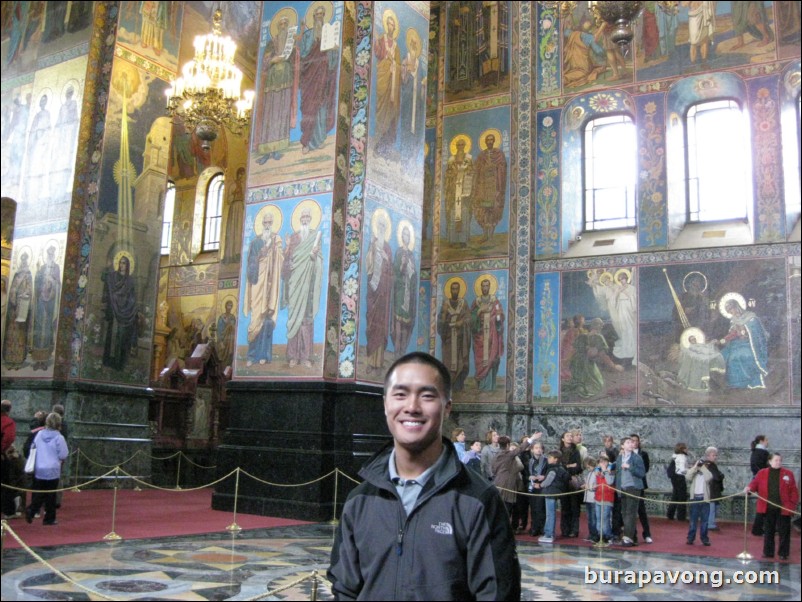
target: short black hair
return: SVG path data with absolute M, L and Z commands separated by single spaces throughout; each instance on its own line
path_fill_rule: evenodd
M 395 360 L 387 371 L 384 383 L 385 390 L 387 389 L 390 377 L 398 366 L 408 364 L 424 364 L 432 367 L 438 372 L 447 401 L 451 399 L 452 387 L 451 375 L 447 367 L 439 360 L 430 354 L 423 352 L 416 351 L 407 354 Z

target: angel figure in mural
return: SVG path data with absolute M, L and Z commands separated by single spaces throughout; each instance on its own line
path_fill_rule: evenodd
M 56 248 L 55 243 L 47 244 L 46 257 L 44 262 L 40 264 L 37 270 L 34 283 L 35 301 L 35 308 L 33 326 L 33 343 L 31 353 L 34 362 L 33 369 L 47 369 L 54 348 L 57 323 L 57 310 L 60 298 L 61 288 L 60 266 L 56 260 Z
M 335 105 L 338 52 L 336 46 L 325 50 L 321 46 L 324 26 L 330 23 L 333 13 L 333 6 L 331 1 L 320 1 L 312 3 L 304 18 L 305 27 L 300 37 L 300 79 L 299 83 L 301 99 L 301 137 L 302 155 L 323 146 L 329 131 L 334 127 L 336 115 Z
M 124 368 L 128 357 L 137 352 L 138 322 L 135 281 L 132 275 L 134 268 L 133 258 L 128 251 L 119 251 L 113 260 L 117 265 L 116 270 L 110 265 L 101 276 L 104 285 L 102 299 L 105 310 L 106 327 L 103 358 L 103 365 L 119 370 Z
M 7 300 L 5 337 L 3 341 L 3 358 L 7 369 L 15 370 L 21 368 L 27 357 L 29 347 L 28 342 L 29 332 L 33 314 L 33 280 L 29 265 L 29 249 L 21 251 L 18 265 L 9 288 Z
M 451 373 L 452 379 L 452 387 L 454 391 L 462 391 L 469 371 L 471 342 L 471 312 L 465 297 L 467 290 L 466 282 L 460 277 L 453 277 L 447 281 L 444 288 L 448 293 L 449 297 L 444 299 L 437 316 L 437 331 L 441 339 L 442 349 L 442 360 Z
M 598 305 L 609 313 L 612 324 L 618 337 L 613 346 L 613 356 L 617 362 L 627 368 L 631 368 L 637 355 L 637 290 L 633 283 L 633 274 L 628 268 L 622 268 L 617 271 L 612 279 L 603 277 L 610 272 L 590 272 L 587 284 L 593 289 L 593 293 Z
M 384 355 L 388 341 L 391 311 L 391 301 L 393 294 L 393 275 L 392 252 L 388 243 L 392 228 L 390 218 L 386 210 L 379 208 L 373 213 L 372 224 L 372 235 L 366 258 L 367 298 L 366 350 L 368 371 L 384 372 Z
M 425 124 L 426 100 L 426 75 L 421 56 L 422 50 L 422 44 L 420 34 L 413 28 L 408 28 L 406 36 L 407 54 L 401 65 L 401 100 L 400 134 L 402 154 L 410 162 L 414 162 L 419 155 L 417 150 L 423 137 L 423 131 Z
M 415 324 L 417 313 L 418 275 L 414 253 L 414 237 L 412 225 L 408 220 L 402 220 L 398 228 L 398 245 L 393 266 L 393 312 L 391 318 L 391 335 L 396 358 L 406 354 Z
M 298 17 L 296 11 L 290 7 L 285 7 L 278 11 L 270 23 L 270 39 L 266 46 L 262 60 L 262 73 L 263 91 L 259 117 L 255 122 L 256 128 L 253 139 L 254 150 L 261 154 L 256 163 L 263 164 L 270 158 L 277 159 L 290 147 L 290 130 L 296 126 L 297 116 L 297 101 L 300 71 L 298 50 L 296 44 Z
M 720 313 L 731 321 L 728 333 L 719 341 L 722 355 L 726 364 L 726 381 L 729 388 L 742 389 L 765 388 L 765 377 L 768 373 L 768 334 L 756 314 L 748 309 L 743 296 L 735 292 L 731 292 L 724 295 L 719 302 Z
M 289 237 L 283 263 L 282 276 L 284 283 L 281 307 L 288 307 L 287 330 L 287 355 L 290 368 L 300 365 L 307 368 L 313 367 L 311 361 L 314 339 L 314 323 L 319 307 L 322 288 L 323 265 L 322 246 L 322 231 L 318 229 L 322 213 L 319 205 L 313 199 L 307 199 L 298 205 L 292 214 L 293 234 Z
M 459 134 L 452 139 L 450 145 L 451 154 L 447 163 L 445 178 L 446 236 L 450 244 L 460 247 L 466 247 L 469 239 L 471 221 L 471 211 L 470 207 L 474 175 L 474 162 L 470 153 L 471 141 L 469 137 L 463 134 Z
M 76 83 L 72 81 L 67 83 L 62 94 L 62 102 L 53 131 L 54 137 L 50 167 L 53 194 L 55 202 L 64 201 L 69 201 L 72 192 L 71 188 L 72 178 L 75 166 L 75 155 L 77 148 L 77 142 L 79 123 L 79 110 L 77 101 L 75 97 Z
M 477 296 L 471 307 L 471 329 L 473 340 L 476 385 L 480 391 L 494 391 L 501 358 L 504 352 L 504 310 L 496 296 L 498 285 L 497 280 L 491 275 L 480 276 L 475 287 Z
M 399 25 L 395 12 L 387 8 L 383 13 L 382 20 L 384 30 L 377 40 L 374 52 L 378 61 L 376 73 L 376 97 L 375 126 L 376 152 L 386 158 L 396 146 L 400 109 L 401 81 L 401 55 L 397 40 L 399 32 Z
M 472 197 L 471 208 L 474 218 L 483 230 L 482 242 L 487 242 L 492 239 L 495 229 L 504 213 L 507 182 L 507 160 L 501 148 L 495 148 L 496 144 L 501 142 L 501 132 L 496 129 L 488 129 L 480 137 L 480 145 L 482 149 L 477 158 L 474 167 L 474 178 L 472 186 Z
M 26 194 L 26 201 L 30 203 L 37 201 L 48 201 L 50 194 L 50 166 L 51 132 L 52 128 L 51 115 L 48 108 L 49 98 L 47 90 L 39 97 L 39 110 L 33 118 L 28 135 L 28 149 L 26 165 L 27 169 Z
M 249 244 L 247 260 L 245 298 L 243 314 L 251 319 L 247 330 L 248 348 L 246 366 L 250 367 L 256 362 L 263 365 L 273 361 L 273 337 L 279 301 L 280 280 L 284 258 L 283 242 L 278 233 L 282 220 L 282 214 L 276 205 L 267 205 L 257 214 L 254 228 L 256 236 Z

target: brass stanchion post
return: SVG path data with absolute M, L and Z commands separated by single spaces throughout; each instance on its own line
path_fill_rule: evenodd
M 75 465 L 74 484 L 73 491 L 77 493 L 81 491 L 78 484 L 78 480 L 79 462 L 81 452 L 79 448 L 75 454 Z
M 315 569 L 312 574 L 312 584 L 311 595 L 310 600 L 313 602 L 317 602 L 318 579 L 318 573 Z
M 179 450 L 178 455 L 177 473 L 176 480 L 176 485 L 175 489 L 179 490 L 181 489 L 180 484 L 180 480 L 181 462 L 182 452 L 180 451 Z
M 240 468 L 238 466 L 236 470 L 235 481 L 235 494 L 234 501 L 233 518 L 233 522 L 225 528 L 227 529 L 225 530 L 236 533 L 241 531 L 241 527 L 236 523 L 236 519 L 238 499 L 239 479 L 240 472 Z
M 337 510 L 336 506 L 338 497 L 338 481 L 339 469 L 335 467 L 335 482 L 334 493 L 333 512 L 333 516 L 329 523 L 331 525 L 335 526 L 339 524 L 337 517 Z
M 747 534 L 748 528 L 748 503 L 749 497 L 748 493 L 744 493 L 744 548 L 742 552 L 736 555 L 736 559 L 737 558 L 741 560 L 746 561 L 753 559 L 753 557 L 748 551 L 748 543 L 747 545 L 748 538 Z
M 105 535 L 102 539 L 109 541 L 117 541 L 123 539 L 115 532 L 116 516 L 116 505 L 120 466 L 116 466 L 114 476 L 114 493 L 113 497 L 112 520 L 112 528 L 111 532 Z

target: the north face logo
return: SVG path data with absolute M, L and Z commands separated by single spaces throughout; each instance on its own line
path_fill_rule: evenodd
M 451 524 L 447 522 L 439 522 L 441 523 L 431 525 L 432 529 L 437 533 L 443 535 L 453 535 L 453 528 Z

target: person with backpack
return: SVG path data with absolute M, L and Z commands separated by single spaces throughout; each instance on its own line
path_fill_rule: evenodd
M 685 478 L 688 468 L 687 444 L 680 442 L 675 445 L 671 461 L 666 468 L 666 472 L 672 486 L 672 493 L 671 502 L 680 502 L 668 504 L 667 517 L 670 521 L 676 519 L 682 521 L 687 520 L 687 504 L 688 498 L 687 483 Z

